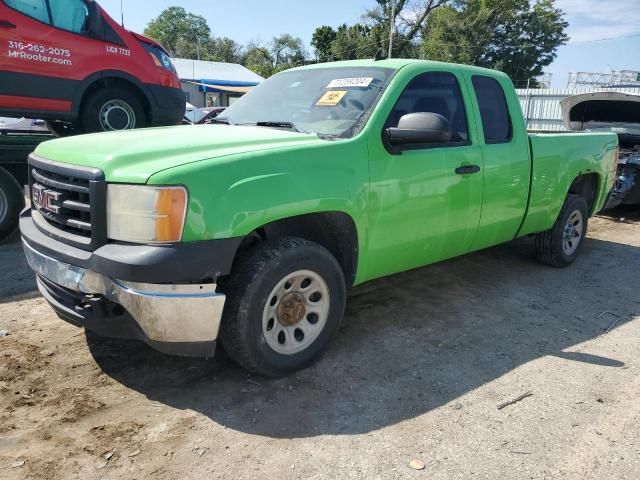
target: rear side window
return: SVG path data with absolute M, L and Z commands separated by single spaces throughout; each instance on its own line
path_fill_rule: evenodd
M 76 33 L 80 33 L 84 31 L 87 23 L 89 13 L 88 8 L 84 0 L 49 0 L 53 24 L 55 27 Z
M 10 7 L 24 14 L 37 20 L 49 24 L 49 16 L 46 3 L 46 0 L 5 0 L 5 3 Z
M 452 136 L 450 143 L 464 144 L 469 141 L 466 112 L 458 81 L 455 76 L 447 72 L 430 72 L 419 75 L 411 81 L 398 100 L 386 123 L 385 128 L 397 126 L 401 116 L 412 113 L 425 112 L 437 113 L 448 119 L 452 130 Z
M 476 96 L 479 105 L 485 140 L 486 144 L 504 143 L 509 142 L 512 138 L 512 129 L 511 120 L 504 92 L 499 83 L 493 78 L 482 76 L 473 76 L 472 81 Z

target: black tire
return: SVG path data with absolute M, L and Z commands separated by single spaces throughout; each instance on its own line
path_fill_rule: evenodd
M 12 237 L 17 230 L 20 212 L 25 206 L 23 190 L 17 180 L 6 170 L 0 167 L 0 244 Z
M 111 87 L 101 89 L 90 95 L 84 102 L 81 111 L 81 116 L 80 121 L 83 131 L 87 133 L 138 128 L 143 128 L 147 126 L 147 120 L 143 106 L 137 95 L 124 89 Z M 111 103 L 115 105 L 107 119 L 112 124 L 110 129 L 101 119 L 101 113 L 106 106 Z
M 536 255 L 538 260 L 542 263 L 557 268 L 563 268 L 572 264 L 579 255 L 584 243 L 588 227 L 588 207 L 584 198 L 578 195 L 569 194 L 564 204 L 559 216 L 554 225 L 550 230 L 537 234 L 535 238 Z M 569 252 L 564 244 L 568 226 L 569 220 L 577 214 L 581 216 L 582 221 L 578 229 L 573 230 L 579 233 L 579 237 L 574 237 L 573 242 L 568 239 L 571 249 Z
M 271 377 L 282 377 L 308 366 L 318 358 L 339 328 L 344 312 L 346 297 L 346 288 L 344 275 L 336 259 L 323 246 L 295 237 L 287 237 L 257 245 L 243 255 L 223 288 L 227 297 L 221 328 L 221 341 L 229 356 L 249 371 Z M 275 287 L 290 275 L 302 270 L 309 270 L 320 276 L 328 290 L 328 315 L 316 338 L 300 352 L 287 354 L 279 353 L 269 345 L 263 331 L 263 315 Z M 306 309 L 300 322 L 310 321 Z M 277 318 L 278 328 L 284 328 Z M 290 287 L 295 295 L 295 287 Z
M 45 123 L 50 132 L 55 136 L 61 138 L 79 134 L 80 132 L 77 124 L 72 122 L 52 121 L 46 121 Z

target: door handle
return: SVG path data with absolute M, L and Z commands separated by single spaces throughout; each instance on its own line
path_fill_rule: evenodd
M 6 20 L 0 20 L 0 28 L 15 29 L 16 27 L 16 25 Z
M 480 172 L 481 168 L 477 165 L 465 165 L 459 167 L 455 169 L 455 173 L 461 175 L 472 174 Z

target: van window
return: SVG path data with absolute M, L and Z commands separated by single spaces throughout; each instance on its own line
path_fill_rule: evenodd
M 89 14 L 88 8 L 84 0 L 49 0 L 53 23 L 55 27 L 76 33 L 80 33 L 85 30 L 87 21 Z
M 5 3 L 10 7 L 24 14 L 37 20 L 49 24 L 49 16 L 46 3 L 46 0 L 5 0 Z
M 454 144 L 467 143 L 469 139 L 466 112 L 458 81 L 455 76 L 447 72 L 431 72 L 418 75 L 413 79 L 403 92 L 397 102 L 386 123 L 385 128 L 392 127 L 397 127 L 399 121 L 402 116 L 410 113 L 427 112 L 436 113 L 446 117 L 451 126 L 452 134 L 450 142 Z
M 499 83 L 493 78 L 482 76 L 473 76 L 472 81 L 480 111 L 486 144 L 504 143 L 509 142 L 512 137 L 512 129 L 511 120 L 504 92 Z

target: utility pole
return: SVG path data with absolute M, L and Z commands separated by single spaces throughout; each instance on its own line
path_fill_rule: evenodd
M 393 48 L 393 43 L 395 32 L 395 27 L 396 5 L 396 0 L 392 0 L 392 12 L 391 16 L 390 35 L 389 41 L 388 58 L 392 58 Z

